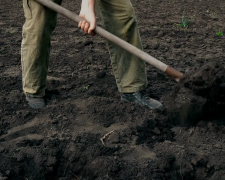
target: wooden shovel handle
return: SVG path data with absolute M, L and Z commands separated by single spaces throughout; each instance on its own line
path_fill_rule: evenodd
M 183 74 L 180 72 L 170 67 L 164 63 L 158 60 L 144 52 L 134 46 L 119 38 L 105 30 L 98 26 L 97 25 L 94 31 L 94 32 L 104 38 L 110 41 L 124 49 L 143 60 L 148 63 L 152 65 L 158 69 L 164 72 L 171 77 L 178 81 L 183 77 Z M 37 2 L 60 14 L 78 23 L 84 19 L 79 16 L 75 13 L 70 11 L 55 3 L 49 0 L 34 0 Z

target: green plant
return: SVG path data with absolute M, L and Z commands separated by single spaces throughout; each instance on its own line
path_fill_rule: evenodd
M 83 88 L 86 90 L 88 90 L 90 85 L 88 85 Z
M 17 31 L 15 29 L 11 28 L 9 30 L 10 33 L 15 33 Z
M 6 30 L 6 33 L 15 33 L 16 31 L 17 30 L 10 25 Z
M 183 28 L 187 28 L 190 22 L 193 20 L 194 16 L 193 16 L 190 18 L 186 18 L 184 14 L 182 17 L 182 23 L 176 25 L 179 26 Z
M 217 14 L 218 13 L 214 12 L 210 14 L 210 17 L 213 19 L 217 19 Z
M 217 33 L 216 31 L 217 36 L 223 36 L 223 32 L 222 31 L 218 31 Z

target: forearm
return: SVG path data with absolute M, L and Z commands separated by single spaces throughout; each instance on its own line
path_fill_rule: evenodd
M 81 7 L 81 9 L 80 14 L 84 14 L 88 11 L 93 11 L 94 13 L 94 10 L 95 0 L 82 0 Z

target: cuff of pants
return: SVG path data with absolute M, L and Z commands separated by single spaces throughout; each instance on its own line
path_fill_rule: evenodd
M 36 94 L 32 94 L 25 92 L 24 93 L 27 97 L 40 98 L 45 96 L 45 92 L 40 93 Z
M 134 87 L 130 88 L 132 87 L 126 88 L 122 88 L 118 87 L 119 92 L 124 93 L 131 93 L 144 90 L 147 88 L 147 84 L 144 85 L 139 87 Z

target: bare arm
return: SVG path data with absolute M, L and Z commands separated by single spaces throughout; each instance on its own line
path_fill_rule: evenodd
M 83 31 L 92 35 L 96 34 L 93 32 L 96 26 L 96 19 L 94 11 L 94 8 L 95 0 L 82 0 L 81 8 L 79 16 L 87 20 L 85 21 L 80 21 L 78 25 Z M 89 23 L 85 22 L 88 21 Z

